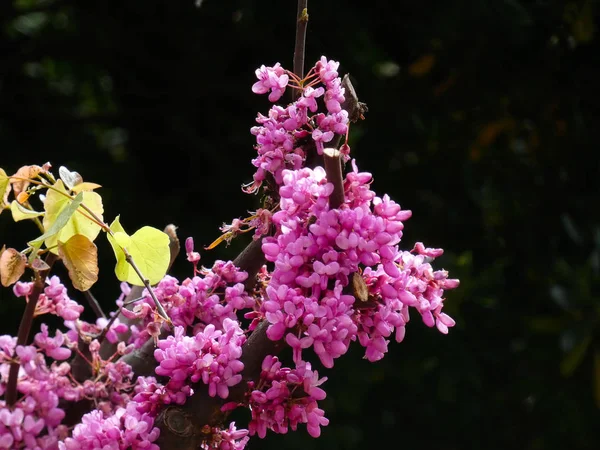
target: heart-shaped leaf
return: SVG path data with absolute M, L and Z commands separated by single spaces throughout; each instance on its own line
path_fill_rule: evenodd
M 97 246 L 86 236 L 77 234 L 72 236 L 65 242 L 58 241 L 58 253 L 67 269 L 71 280 L 75 288 L 81 291 L 88 291 L 98 278 Z
M 133 268 L 127 261 L 124 249 L 128 252 L 136 266 L 151 285 L 158 283 L 165 275 L 170 261 L 169 238 L 167 234 L 155 228 L 148 226 L 143 227 L 130 236 L 124 231 L 117 217 L 110 227 L 113 232 L 112 237 L 109 233 L 108 238 L 117 259 L 115 270 L 117 277 L 120 281 L 125 281 L 133 285 L 144 286 L 143 282 Z

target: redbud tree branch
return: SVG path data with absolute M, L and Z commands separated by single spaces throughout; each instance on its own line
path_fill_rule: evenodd
M 194 450 L 208 437 L 205 425 L 213 426 L 223 423 L 227 415 L 219 410 L 224 401 L 219 398 L 207 396 L 207 386 L 197 383 L 191 386 L 196 393 L 188 399 L 185 404 L 165 407 L 155 420 L 155 425 L 160 427 L 161 433 L 157 443 L 162 449 Z M 283 340 L 276 342 L 269 339 L 266 333 L 269 324 L 264 319 L 251 334 L 243 347 L 241 361 L 244 365 L 241 382 L 231 388 L 226 402 L 243 402 L 248 381 L 255 380 L 260 376 L 262 362 L 266 356 L 278 354 L 284 346 Z M 329 148 L 324 151 L 324 159 L 327 178 L 334 185 L 334 189 L 329 199 L 330 208 L 337 208 L 344 203 L 344 194 L 341 155 L 338 149 Z M 257 272 L 265 261 L 261 248 L 261 240 L 255 240 L 234 261 L 235 265 L 248 272 L 249 276 L 248 280 L 254 280 Z M 148 368 L 155 367 L 155 363 L 144 367 Z M 149 357 L 153 354 L 145 349 Z
M 205 425 L 216 425 L 223 421 L 226 416 L 219 410 L 223 400 L 207 396 L 207 387 L 202 384 L 193 386 L 195 394 L 187 400 L 183 406 L 169 406 L 164 409 L 155 420 L 155 425 L 159 427 L 161 431 L 157 444 L 162 448 L 177 448 L 181 450 L 196 450 L 206 436 L 204 429 Z M 283 346 L 283 342 L 272 342 L 266 335 L 267 324 L 264 320 L 256 328 L 243 346 L 241 361 L 244 365 L 243 380 L 230 391 L 229 401 L 242 401 L 247 381 L 258 378 L 264 357 L 270 354 L 277 354 Z M 299 78 L 303 77 L 304 67 L 306 31 L 308 19 L 307 0 L 299 0 L 297 9 L 296 32 L 293 63 L 293 71 Z M 235 265 L 248 273 L 246 290 L 252 289 L 247 283 L 254 283 L 256 274 L 265 262 L 261 247 L 262 239 L 250 243 L 234 261 Z M 294 101 L 300 94 L 299 90 L 297 95 L 292 94 Z
M 16 346 L 27 345 L 39 296 L 44 290 L 46 278 L 52 266 L 57 259 L 56 255 L 52 253 L 48 253 L 46 257 L 45 261 L 48 266 L 46 270 L 36 272 L 32 291 L 28 299 L 18 330 Z M 16 403 L 17 397 L 17 381 L 20 364 L 15 354 L 14 359 L 10 366 L 8 380 L 5 393 L 6 406 L 11 407 Z
M 155 420 L 155 425 L 162 430 L 156 444 L 165 449 L 194 450 L 209 436 L 211 426 L 222 425 L 228 415 L 219 409 L 224 402 L 220 398 L 208 396 L 208 389 L 205 385 L 197 383 L 191 386 L 195 393 L 183 406 L 175 405 L 165 407 Z M 241 361 L 244 365 L 241 382 L 231 388 L 227 402 L 243 402 L 248 381 L 257 379 L 260 375 L 262 362 L 267 355 L 277 355 L 284 346 L 283 341 L 275 342 L 267 338 L 266 331 L 269 324 L 264 319 L 251 334 L 243 347 Z M 341 152 L 334 148 L 324 149 L 323 162 L 327 179 L 335 187 L 329 199 L 330 208 L 338 208 L 345 202 Z M 255 240 L 233 261 L 237 267 L 248 272 L 248 278 L 246 288 L 250 290 L 248 283 L 253 283 L 257 272 L 265 261 L 261 248 L 261 240 Z M 366 109 L 365 105 L 359 102 L 352 89 L 352 95 L 349 95 L 344 105 L 352 117 L 359 117 Z M 142 349 L 148 358 L 152 358 L 152 343 L 148 343 Z M 148 370 L 156 366 L 155 362 L 143 363 L 140 359 L 140 368 Z M 344 81 L 347 86 L 352 86 L 349 80 L 346 76 Z M 129 364 L 135 365 L 135 360 L 128 360 Z M 302 36 L 301 32 L 296 36 Z M 140 374 L 136 369 L 136 374 Z
M 217 397 L 209 397 L 207 385 L 197 383 L 191 386 L 195 393 L 182 405 L 167 405 L 155 420 L 155 424 L 161 431 L 157 444 L 163 449 L 195 450 L 207 437 L 211 426 L 222 425 L 227 417 L 220 409 L 224 401 Z M 243 402 L 248 381 L 257 379 L 260 375 L 262 362 L 267 355 L 277 355 L 284 346 L 283 341 L 275 342 L 267 337 L 268 322 L 263 320 L 249 336 L 243 347 L 241 361 L 244 365 L 241 382 L 231 388 L 226 402 Z M 325 168 L 328 180 L 335 186 L 330 199 L 330 208 L 337 208 L 344 203 L 343 177 L 340 151 L 334 148 L 325 150 L 322 162 Z M 247 273 L 246 290 L 251 291 L 256 280 L 256 275 L 266 261 L 261 248 L 263 240 L 259 239 L 251 242 L 234 261 L 235 266 Z M 140 349 L 122 357 L 121 361 L 130 364 L 136 376 L 155 376 L 154 371 L 157 365 L 154 355 L 154 341 L 150 338 Z M 301 79 L 304 69 L 304 51 L 308 16 L 306 8 L 307 0 L 299 0 L 298 5 L 298 14 L 296 26 L 296 40 L 294 56 L 294 73 Z M 350 101 L 345 104 L 351 114 L 354 110 L 357 102 Z
M 307 7 L 307 0 L 298 0 L 296 30 L 294 53 L 293 62 L 293 72 L 298 78 L 302 79 L 304 75 L 305 47 L 306 36 L 308 20 L 309 19 Z M 294 100 L 301 95 L 301 90 L 293 90 Z
M 209 438 L 210 427 L 224 423 L 228 413 L 223 413 L 220 408 L 224 402 L 220 398 L 208 396 L 208 390 L 205 385 L 198 383 L 191 386 L 195 393 L 182 406 L 176 405 L 165 407 L 157 417 L 154 424 L 162 430 L 156 443 L 162 448 L 168 449 L 175 448 L 179 450 L 196 450 L 203 440 Z M 269 324 L 264 319 L 251 334 L 243 347 L 241 361 L 244 365 L 241 382 L 231 388 L 226 402 L 243 403 L 248 381 L 255 380 L 260 376 L 262 362 L 267 355 L 277 355 L 284 346 L 283 341 L 274 342 L 267 337 L 266 331 Z M 334 189 L 329 199 L 330 208 L 337 208 L 345 202 L 340 150 L 332 148 L 324 149 L 324 165 L 328 181 L 334 185 Z M 254 282 L 257 272 L 264 263 L 264 255 L 261 249 L 261 240 L 255 240 L 234 261 L 235 265 L 248 272 L 248 282 Z M 147 368 L 154 366 L 150 364 Z
M 163 449 L 194 450 L 208 437 L 206 433 L 213 426 L 223 424 L 228 415 L 220 410 L 223 400 L 209 396 L 207 386 L 198 383 L 192 386 L 195 394 L 189 398 L 183 406 L 174 405 L 165 407 L 155 420 L 155 425 L 162 430 L 157 444 Z M 270 340 L 265 333 L 269 323 L 263 320 L 250 335 L 243 347 L 241 361 L 244 365 L 242 381 L 231 388 L 227 402 L 242 402 L 246 391 L 247 381 L 256 380 L 260 375 L 261 365 L 265 356 L 278 354 L 284 346 L 282 341 L 276 342 Z M 343 173 L 340 150 L 329 148 L 324 151 L 323 162 L 328 180 L 333 184 L 334 188 L 329 200 L 330 208 L 337 208 L 344 203 Z M 261 248 L 262 242 L 259 238 L 251 242 L 238 256 L 233 262 L 239 269 L 247 272 L 246 290 L 251 291 L 256 281 L 256 275 L 265 262 L 265 258 Z M 157 365 L 154 355 L 155 346 L 153 339 L 150 339 L 139 349 L 122 357 L 121 361 L 129 364 L 137 376 L 156 376 L 154 371 Z M 362 114 L 365 108 L 354 96 L 349 96 L 343 106 L 352 115 Z M 127 298 L 139 296 L 142 288 L 133 287 Z M 165 329 L 161 338 L 169 334 Z M 354 293 L 357 298 L 361 297 L 358 292 Z M 77 416 L 87 412 L 82 410 Z M 344 82 L 350 83 L 346 76 Z M 180 249 L 177 244 L 175 253 Z

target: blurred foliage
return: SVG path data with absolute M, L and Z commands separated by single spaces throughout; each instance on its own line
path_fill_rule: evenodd
M 340 72 L 350 74 L 361 100 L 370 107 L 365 120 L 352 127 L 350 143 L 360 168 L 375 174 L 374 190 L 386 192 L 414 213 L 405 229 L 405 247 L 418 241 L 447 250 L 437 263 L 463 282 L 458 290 L 448 292 L 447 309 L 458 325 L 445 337 L 413 320 L 403 344 L 390 346 L 390 353 L 380 363 L 368 364 L 357 347 L 323 374 L 329 377 L 325 408 L 331 423 L 316 441 L 304 432 L 252 441 L 252 448 L 371 449 L 397 440 L 403 448 L 490 449 L 600 449 L 600 267 L 599 160 L 595 144 L 600 139 L 598 4 L 597 0 L 469 0 L 404 2 L 350 1 L 309 2 L 307 66 L 323 55 L 341 62 Z M 10 172 L 27 163 L 63 165 L 102 185 L 107 221 L 119 214 L 125 227 L 178 225 L 180 237 L 194 236 L 198 245 L 206 245 L 218 236 L 218 226 L 253 209 L 257 200 L 242 193 L 239 186 L 252 178 L 253 139 L 249 132 L 257 112 L 269 109 L 266 99 L 250 93 L 256 67 L 278 61 L 290 68 L 293 54 L 295 2 L 264 0 L 203 1 L 198 9 L 192 1 L 6 0 L 0 3 L 0 165 Z M 95 293 L 108 310 L 119 293 L 106 246 L 104 264 Z M 0 292 L 3 332 L 15 333 L 22 307 L 6 289 Z M 35 230 L 0 220 L 0 242 L 20 248 Z M 241 241 L 203 253 L 203 264 L 234 256 L 245 244 Z M 174 275 L 187 276 L 192 272 L 183 258 L 174 265 Z

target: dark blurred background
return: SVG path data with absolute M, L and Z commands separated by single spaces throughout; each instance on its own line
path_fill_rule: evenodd
M 390 345 L 390 353 L 380 363 L 367 363 L 358 345 L 326 372 L 328 397 L 323 403 L 331 423 L 315 441 L 303 430 L 291 434 L 251 440 L 250 449 L 368 449 L 382 446 L 409 449 L 600 449 L 600 267 L 599 160 L 596 147 L 600 126 L 599 1 L 465 0 L 404 2 L 310 1 L 306 64 L 308 68 L 322 55 L 340 62 L 340 74 L 349 73 L 361 100 L 368 104 L 366 119 L 352 127 L 350 145 L 360 168 L 374 174 L 374 190 L 389 194 L 413 215 L 405 229 L 404 246 L 411 249 L 416 240 L 447 251 L 435 264 L 462 281 L 459 289 L 447 293 L 446 310 L 458 321 L 447 337 L 412 318 L 404 343 Z M 107 222 L 120 213 L 123 226 L 131 232 L 143 225 L 177 224 L 181 240 L 193 235 L 199 248 L 219 236 L 218 226 L 255 208 L 258 198 L 241 193 L 240 184 L 251 181 L 254 138 L 249 131 L 258 112 L 268 112 L 267 97 L 251 94 L 255 68 L 279 62 L 291 69 L 295 31 L 296 1 L 205 0 L 198 8 L 192 0 L 87 0 L 4 0 L 0 2 L 0 167 L 13 174 L 21 165 L 50 163 L 80 172 L 85 180 L 101 184 Z M 119 294 L 110 247 L 100 241 L 100 280 L 92 291 L 108 310 Z M 22 248 L 37 232 L 32 223 L 13 224 L 7 212 L 0 219 L 0 244 Z M 15 333 L 23 306 L 8 289 L 0 289 L 2 333 Z M 234 257 L 246 242 L 242 237 L 230 246 L 202 252 L 203 263 Z M 184 278 L 192 272 L 182 256 L 173 266 L 173 274 Z M 84 302 L 79 292 L 70 290 L 72 297 Z

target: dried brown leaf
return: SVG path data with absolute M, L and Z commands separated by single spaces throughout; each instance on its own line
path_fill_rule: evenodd
M 44 172 L 44 169 L 40 166 L 36 165 L 22 166 L 11 178 L 12 186 L 14 191 L 14 195 L 17 196 L 28 187 L 30 183 L 27 179 L 32 179 L 36 177 L 40 172 Z
M 0 281 L 3 286 L 6 287 L 10 286 L 20 279 L 25 270 L 27 261 L 26 257 L 14 248 L 7 248 L 0 255 Z

